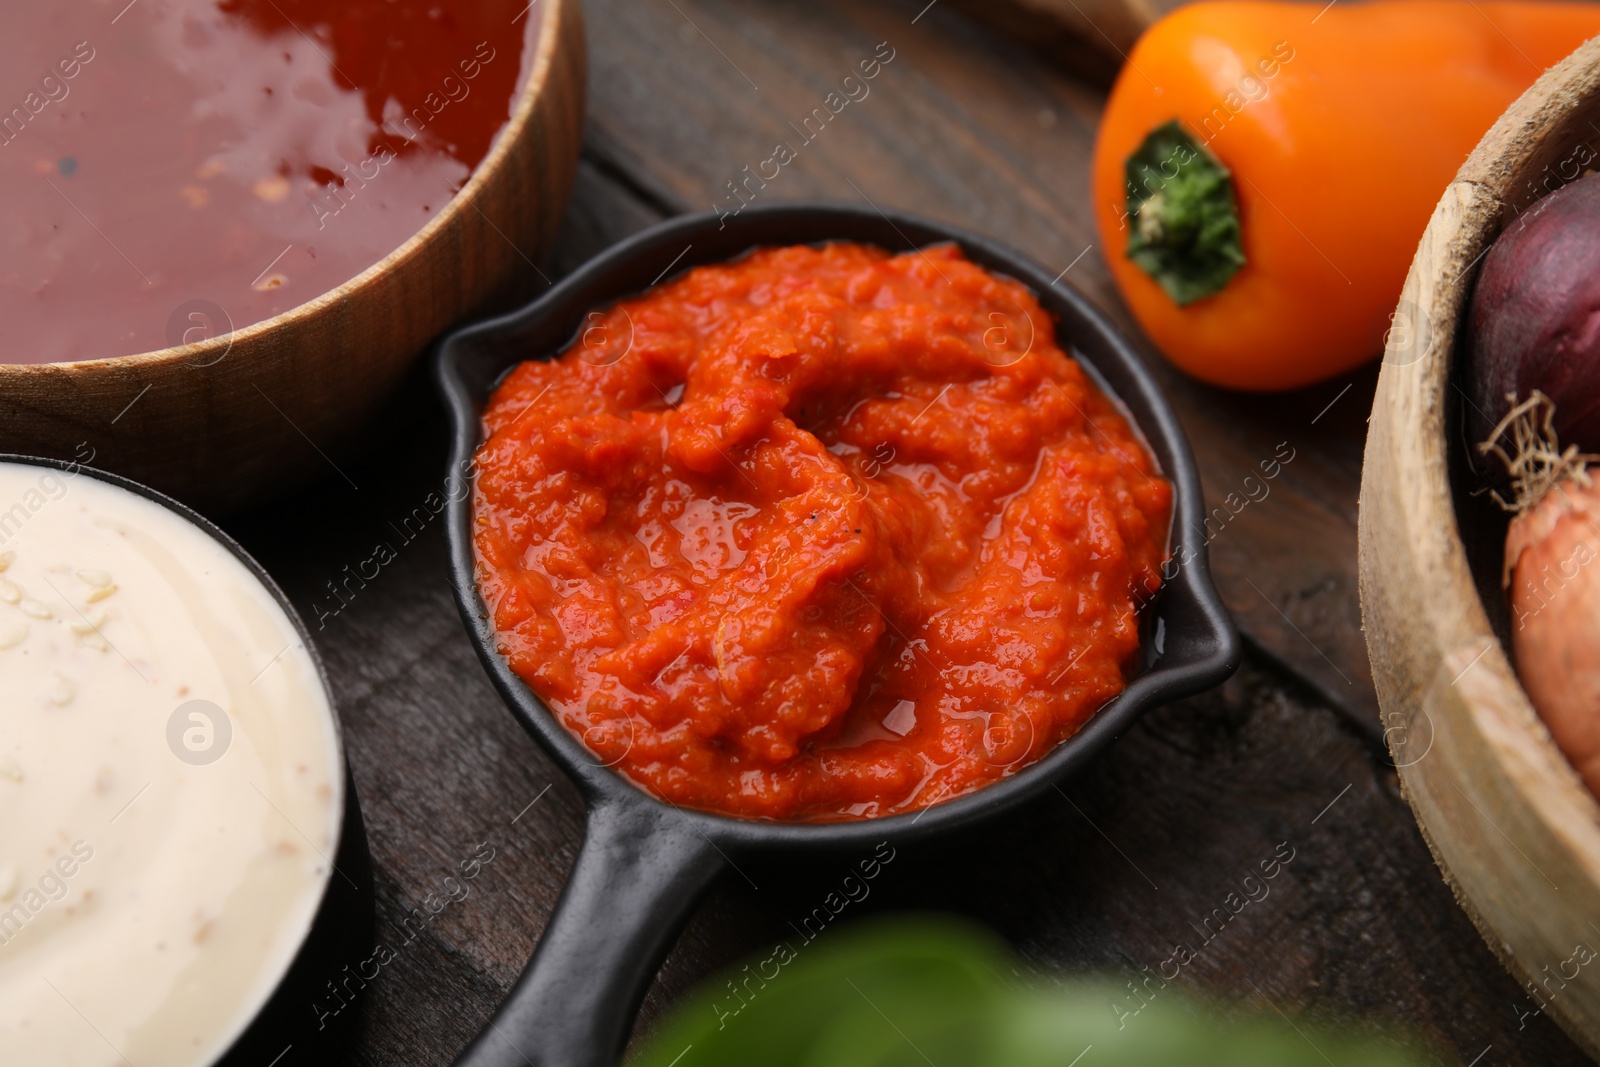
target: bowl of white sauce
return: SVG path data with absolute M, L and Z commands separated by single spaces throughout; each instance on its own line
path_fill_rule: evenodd
M 322 978 L 330 978 L 360 923 L 332 912 L 370 898 L 365 849 L 329 686 L 305 628 L 275 584 L 237 545 L 195 513 L 132 482 L 68 463 L 0 455 L 0 1063 L 63 1066 L 197 1067 L 217 1063 L 248 1033 L 253 1055 L 280 1041 L 289 1051 Z

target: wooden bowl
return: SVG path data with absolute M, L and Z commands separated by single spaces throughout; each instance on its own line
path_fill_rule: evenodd
M 355 442 L 425 344 L 454 322 L 512 294 L 513 275 L 528 271 L 561 224 L 581 142 L 586 69 L 580 0 L 543 0 L 529 14 L 542 20 L 536 55 L 507 127 L 459 193 L 417 233 L 382 260 L 338 288 L 278 316 L 198 343 L 117 358 L 34 365 L 0 364 L 0 451 L 72 459 L 133 478 L 210 511 L 234 509 L 329 469 L 330 460 Z
M 1600 44 L 1597 37 L 1543 76 L 1499 120 L 1469 157 L 1433 213 L 1404 288 L 1380 374 L 1365 455 L 1360 510 L 1360 583 L 1365 631 L 1387 734 L 1406 797 L 1446 878 L 1487 942 L 1528 991 L 1517 1012 L 1548 1011 L 1592 1057 L 1600 1054 L 1600 807 L 1557 747 L 1521 689 L 1507 654 L 1509 627 L 1498 575 L 1507 518 L 1481 494 L 1463 421 L 1461 340 L 1477 264 L 1500 231 L 1535 200 L 1600 157 Z

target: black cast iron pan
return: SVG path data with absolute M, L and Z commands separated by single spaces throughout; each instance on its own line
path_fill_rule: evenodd
M 1215 686 L 1234 672 L 1240 655 L 1238 635 L 1211 583 L 1203 544 L 1181 552 L 1185 532 L 1203 529 L 1204 507 L 1199 479 L 1183 433 L 1155 383 L 1130 347 L 1084 298 L 1028 261 L 985 240 L 923 219 L 852 206 L 789 204 L 747 209 L 735 216 L 699 215 L 672 219 L 613 246 L 522 310 L 460 329 L 441 341 L 437 377 L 455 427 L 448 478 L 448 535 L 457 602 L 482 662 L 504 699 L 528 730 L 577 783 L 589 808 L 586 838 L 571 876 L 527 969 L 488 1025 L 457 1062 L 464 1067 L 610 1067 L 617 1062 L 644 991 L 705 889 L 740 854 L 836 851 L 934 837 L 1000 817 L 1075 773 L 1151 708 Z M 605 767 L 566 730 L 497 652 L 488 613 L 475 587 L 470 494 L 471 461 L 482 435 L 481 413 L 491 389 L 520 360 L 553 357 L 573 341 L 589 311 L 650 287 L 668 273 L 733 258 L 753 247 L 830 241 L 864 241 L 896 252 L 954 240 L 975 263 L 1025 283 L 1059 321 L 1058 336 L 1125 406 L 1175 487 L 1174 556 L 1161 594 L 1147 607 L 1143 667 L 1124 692 L 1037 764 L 973 793 L 919 812 L 857 822 L 806 824 L 744 820 L 670 806 Z

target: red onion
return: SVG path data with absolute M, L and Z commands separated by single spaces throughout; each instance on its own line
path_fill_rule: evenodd
M 1508 224 L 1485 258 L 1472 296 L 1469 389 L 1475 411 L 1469 413 L 1473 440 L 1485 441 L 1515 403 L 1507 397 L 1526 397 L 1538 389 L 1555 404 L 1554 430 L 1560 441 L 1586 452 L 1600 452 L 1600 174 L 1589 174 L 1552 192 Z

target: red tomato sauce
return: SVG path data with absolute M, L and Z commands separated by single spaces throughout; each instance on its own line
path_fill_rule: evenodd
M 520 363 L 497 388 L 485 413 L 487 437 L 477 456 L 474 504 L 478 581 L 508 663 L 601 761 L 672 803 L 759 819 L 826 820 L 879 816 L 945 801 L 1007 776 L 1042 756 L 1123 689 L 1140 645 L 1138 607 L 1159 587 L 1172 491 L 1123 413 L 1055 343 L 1053 322 L 1023 285 L 986 273 L 948 245 L 896 256 L 857 244 L 762 249 L 729 264 L 705 267 L 595 314 L 559 359 Z
M 536 35 L 539 7 L 519 18 L 528 0 L 93 0 L 8 4 L 0 51 L 0 362 L 27 363 L 114 357 L 206 339 L 272 317 L 339 286 L 394 251 L 441 210 L 474 170 L 509 117 Z

